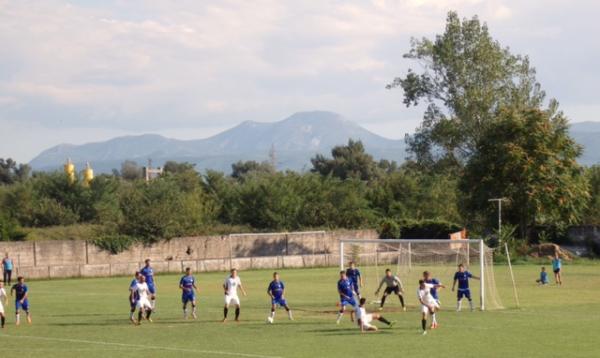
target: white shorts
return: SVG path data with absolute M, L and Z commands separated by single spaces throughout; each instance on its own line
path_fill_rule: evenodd
M 0 314 L 4 314 L 5 313 L 4 310 L 3 304 L 0 302 Z
M 429 313 L 430 313 L 429 307 L 426 305 L 422 305 L 422 309 L 421 312 L 426 314 Z M 436 302 L 430 302 L 429 304 L 434 307 L 439 309 L 440 307 L 438 303 Z
M 143 299 L 139 299 L 136 305 L 136 306 L 139 310 L 139 308 L 151 309 L 152 307 L 150 301 L 146 298 L 141 298 Z
M 240 300 L 238 296 L 239 295 L 225 295 L 225 300 L 224 298 L 225 305 L 240 305 Z

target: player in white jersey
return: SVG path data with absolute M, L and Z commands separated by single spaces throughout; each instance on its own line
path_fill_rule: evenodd
M 144 275 L 139 275 L 139 281 L 136 285 L 137 296 L 138 298 L 137 304 L 138 312 L 138 320 L 137 324 L 141 324 L 142 319 L 145 318 L 149 321 L 152 322 L 150 317 L 152 312 L 152 305 L 150 299 L 151 293 L 147 284 Z M 145 312 L 145 317 L 143 316 Z
M 237 272 L 237 269 L 233 268 L 231 272 L 230 276 L 226 279 L 223 285 L 225 297 L 224 314 L 223 322 L 226 322 L 229 308 L 229 305 L 233 304 L 236 308 L 235 313 L 235 322 L 239 321 L 240 307 L 240 300 L 237 291 L 238 287 L 242 292 L 245 297 L 246 293 Z
M 0 280 L 0 310 L 1 328 L 4 328 L 5 324 L 5 315 L 4 308 L 8 303 L 8 297 L 4 287 L 4 282 Z
M 422 323 L 423 335 L 427 334 L 426 326 L 427 324 L 427 318 L 428 314 L 431 314 L 433 322 L 436 322 L 434 326 L 432 323 L 432 328 L 437 328 L 436 314 L 436 310 L 439 309 L 439 304 L 433 297 L 431 293 L 431 288 L 438 288 L 442 285 L 427 284 L 424 280 L 419 280 L 419 287 L 417 291 L 417 295 L 418 299 L 421 304 L 422 319 Z
M 379 329 L 370 323 L 374 320 L 377 320 L 386 324 L 391 328 L 395 322 L 391 322 L 386 319 L 380 315 L 375 313 L 367 313 L 365 306 L 366 298 L 360 298 L 358 310 L 357 308 L 356 313 L 357 322 L 360 328 L 361 332 L 373 331 L 377 331 Z

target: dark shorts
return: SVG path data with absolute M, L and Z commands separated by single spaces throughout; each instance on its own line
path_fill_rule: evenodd
M 281 297 L 277 298 L 277 297 L 272 299 L 272 305 L 279 305 L 277 306 L 283 307 L 287 306 L 287 301 L 283 298 Z
M 457 299 L 459 300 L 465 297 L 469 300 L 471 300 L 471 294 L 470 289 L 458 289 L 457 294 Z
M 137 301 L 139 300 L 135 299 L 132 302 L 131 298 L 128 298 L 128 299 L 130 306 L 131 309 L 135 309 L 137 305 Z
M 192 302 L 196 301 L 196 297 L 195 292 L 191 291 L 193 292 L 184 292 L 182 295 L 182 303 L 185 304 L 189 302 Z
M 399 293 L 400 295 L 400 290 L 399 286 L 395 286 L 393 287 L 387 287 L 385 290 L 384 294 L 388 295 L 393 293 L 398 295 Z
M 27 312 L 29 311 L 29 304 L 28 299 L 25 299 L 22 304 L 18 299 L 15 303 L 16 310 L 17 312 L 22 309 L 23 310 Z
M 354 298 L 341 298 L 340 301 L 340 307 L 343 307 L 347 305 L 351 305 L 353 307 L 357 306 Z
M 560 272 L 562 270 L 559 268 L 552 271 L 555 273 L 555 274 Z

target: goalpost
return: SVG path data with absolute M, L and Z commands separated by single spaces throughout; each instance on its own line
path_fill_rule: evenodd
M 486 246 L 483 240 L 419 240 L 397 239 L 341 239 L 339 243 L 340 261 L 340 270 L 346 269 L 350 261 L 354 261 L 358 265 L 362 272 L 364 286 L 361 292 L 363 296 L 373 295 L 387 267 L 400 277 L 410 300 L 412 290 L 417 288 L 418 280 L 422 278 L 423 271 L 429 271 L 447 287 L 448 292 L 452 286 L 453 276 L 461 262 L 473 275 L 481 278 L 477 285 L 473 285 L 477 281 L 472 281 L 471 291 L 473 298 L 479 296 L 479 308 L 483 310 L 503 308 L 496 287 L 493 266 L 493 249 Z M 448 300 L 448 293 L 443 293 L 442 300 Z

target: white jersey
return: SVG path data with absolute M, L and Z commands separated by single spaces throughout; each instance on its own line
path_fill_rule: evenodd
M 135 287 L 136 290 L 138 294 L 139 300 L 148 300 L 148 294 L 149 290 L 148 286 L 146 282 L 140 283 L 142 282 L 138 282 Z
M 420 286 L 417 290 L 417 296 L 420 302 L 422 302 L 428 305 L 435 304 L 436 302 L 430 292 L 434 285 L 426 283 L 425 282 L 425 287 L 421 289 Z
M 4 314 L 4 309 L 3 305 L 5 300 L 7 299 L 7 295 L 5 290 L 4 288 L 0 288 L 0 313 Z
M 241 281 L 239 275 L 234 278 L 230 276 L 226 279 L 224 284 L 227 297 L 228 296 L 237 296 L 237 288 L 241 285 Z

